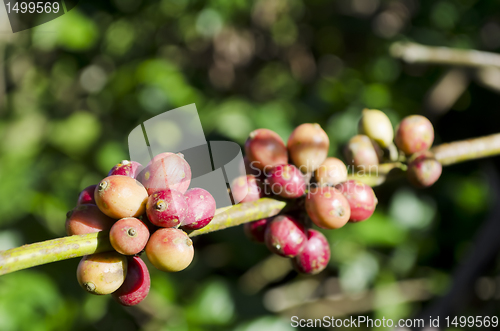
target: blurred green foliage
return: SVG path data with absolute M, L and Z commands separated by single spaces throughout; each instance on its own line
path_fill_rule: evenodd
M 208 140 L 225 139 L 243 143 L 251 130 L 260 127 L 276 130 L 285 140 L 297 124 L 318 121 L 331 138 L 331 155 L 341 156 L 341 146 L 354 134 L 362 108 L 378 108 L 386 112 L 395 126 L 403 116 L 424 111 L 425 96 L 448 68 L 422 65 L 410 67 L 390 57 L 388 49 L 393 41 L 410 40 L 429 45 L 500 50 L 500 5 L 497 1 L 339 0 L 251 0 L 160 0 L 117 0 L 109 1 L 82 1 L 75 9 L 53 21 L 6 39 L 0 35 L 1 79 L 6 88 L 0 91 L 0 250 L 64 235 L 65 212 L 73 207 L 80 189 L 99 181 L 115 163 L 128 157 L 127 134 L 139 123 L 162 112 L 195 102 Z M 271 288 L 308 279 L 285 269 L 283 275 L 269 278 L 257 292 L 248 291 L 250 276 L 269 254 L 264 247 L 246 241 L 240 229 L 232 229 L 197 238 L 195 262 L 187 271 L 169 275 L 152 270 L 152 292 L 140 308 L 121 308 L 107 297 L 90 296 L 78 287 L 75 275 L 77 260 L 65 261 L 0 277 L 0 330 L 290 330 L 289 320 L 264 302 Z M 488 168 L 498 169 L 498 157 L 490 161 L 473 162 L 446 168 L 440 181 L 432 188 L 417 192 L 402 179 L 376 189 L 380 205 L 371 220 L 325 233 L 331 243 L 332 257 L 328 270 L 311 279 L 338 279 L 342 292 L 354 294 L 369 290 L 382 291 L 369 312 L 352 312 L 393 318 L 412 317 L 427 303 L 396 301 L 400 293 L 383 287 L 407 279 L 427 279 L 434 295 L 443 294 L 449 286 L 452 272 L 467 252 L 492 203 Z M 437 143 L 498 132 L 498 95 L 473 83 L 450 110 L 433 118 Z M 480 312 L 480 305 L 463 313 Z

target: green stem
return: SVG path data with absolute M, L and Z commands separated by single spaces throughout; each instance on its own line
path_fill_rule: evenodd
M 69 236 L 23 246 L 0 252 L 0 275 L 40 265 L 86 255 L 113 250 L 109 240 L 108 232 L 99 232 L 83 235 L 79 235 Z M 273 216 L 279 213 L 287 204 L 286 202 L 268 198 L 263 198 L 258 201 L 240 204 L 231 207 L 221 208 L 216 211 L 216 214 L 210 224 L 202 229 L 191 232 L 188 236 L 193 237 L 198 235 L 220 230 L 254 220 Z
M 0 275 L 48 263 L 91 254 L 112 250 L 107 232 L 100 232 L 83 235 L 70 236 L 27 245 L 0 252 Z M 295 202 L 291 199 L 287 202 L 270 198 L 263 198 L 256 201 L 218 209 L 215 216 L 208 226 L 190 233 L 190 237 L 221 230 L 249 222 L 276 215 L 288 206 L 292 207 Z M 464 161 L 500 154 L 500 133 L 488 136 L 436 146 L 431 150 L 439 161 L 445 166 Z M 349 176 L 349 179 L 356 179 L 362 181 L 371 186 L 376 186 L 393 177 L 400 176 L 406 169 L 406 165 L 400 162 L 392 162 L 379 165 L 376 172 L 370 172 L 358 171 Z

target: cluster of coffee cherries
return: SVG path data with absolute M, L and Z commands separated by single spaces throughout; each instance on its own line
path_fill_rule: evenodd
M 312 223 L 323 229 L 339 229 L 348 222 L 359 222 L 368 219 L 374 212 L 377 202 L 376 197 L 371 187 L 358 180 L 348 180 L 348 173 L 346 165 L 339 158 L 327 157 L 330 143 L 326 132 L 317 124 L 306 123 L 299 126 L 293 131 L 286 145 L 277 133 L 267 129 L 259 129 L 252 132 L 246 142 L 244 164 L 247 175 L 235 179 L 231 186 L 235 201 L 248 202 L 269 196 L 296 200 L 289 204 L 291 208 L 276 216 L 244 224 L 245 232 L 249 238 L 257 242 L 265 243 L 268 249 L 275 254 L 292 259 L 293 266 L 299 273 L 314 274 L 321 272 L 327 265 L 330 259 L 330 245 L 322 233 L 312 228 Z
M 350 139 L 344 150 L 346 159 L 356 168 L 368 173 L 386 161 L 401 161 L 407 164 L 407 177 L 410 183 L 419 188 L 428 187 L 435 183 L 441 175 L 442 166 L 430 150 L 434 140 L 434 130 L 432 124 L 426 117 L 419 115 L 413 115 L 403 118 L 394 131 L 390 120 L 385 113 L 379 110 L 364 109 L 358 127 L 358 134 Z
M 191 180 L 191 168 L 182 154 L 163 153 L 154 157 L 145 168 L 135 161 L 123 161 L 112 168 L 107 177 L 96 185 L 89 186 L 80 193 L 76 207 L 67 214 L 66 229 L 68 235 L 79 235 L 109 230 L 109 239 L 114 251 L 94 254 L 83 257 L 77 268 L 77 281 L 89 293 L 101 295 L 109 294 L 121 304 L 128 306 L 138 304 L 148 295 L 150 287 L 150 278 L 148 268 L 139 255 L 144 251 L 150 263 L 161 271 L 174 272 L 185 269 L 192 261 L 194 254 L 193 243 L 184 230 L 189 231 L 199 229 L 209 224 L 215 214 L 216 206 L 215 200 L 209 192 L 200 188 L 192 188 L 188 190 Z

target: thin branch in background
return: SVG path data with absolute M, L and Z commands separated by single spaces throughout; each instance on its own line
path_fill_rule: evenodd
M 410 42 L 396 42 L 390 46 L 390 52 L 393 57 L 398 58 L 408 63 L 442 64 L 446 65 L 472 67 L 478 68 L 483 67 L 495 67 L 500 68 L 500 54 L 474 50 L 466 50 L 443 47 L 432 47 Z
M 239 282 L 240 288 L 246 293 L 252 295 L 257 293 L 271 283 L 281 280 L 292 270 L 292 267 L 289 259 L 274 255 L 270 255 L 270 256 L 253 267 L 240 277 Z
M 326 316 L 332 316 L 339 317 L 364 313 L 384 307 L 405 303 L 426 301 L 431 297 L 431 282 L 426 278 L 402 281 L 355 293 L 341 292 L 338 278 L 331 278 L 320 284 L 319 278 L 307 278 L 294 283 L 275 288 L 267 292 L 264 299 L 266 308 L 289 318 L 293 316 L 299 316 L 304 319 L 320 319 Z M 322 287 L 323 291 L 317 291 Z
M 446 295 L 441 298 L 418 315 L 426 321 L 429 315 L 435 318 L 440 316 L 441 320 L 446 316 L 453 316 L 461 313 L 464 308 L 474 295 L 475 287 L 478 279 L 491 264 L 497 255 L 500 248 L 500 240 L 498 240 L 498 233 L 500 233 L 500 204 L 496 203 L 500 196 L 500 180 L 496 170 L 491 165 L 487 170 L 488 177 L 491 183 L 492 191 L 492 201 L 493 207 L 488 217 L 482 224 L 475 237 L 472 249 L 453 274 L 453 282 Z
M 446 113 L 456 102 L 460 97 L 468 88 L 470 79 L 466 70 L 459 68 L 453 68 L 446 72 L 428 93 L 424 101 L 424 107 L 431 118 Z
M 480 85 L 493 91 L 500 94 L 500 69 L 493 67 L 486 67 L 484 68 L 480 68 L 476 71 L 475 75 L 475 79 Z

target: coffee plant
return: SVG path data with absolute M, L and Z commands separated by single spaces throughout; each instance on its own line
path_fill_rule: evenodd
M 378 201 L 372 186 L 406 173 L 409 182 L 417 188 L 429 187 L 440 178 L 443 160 L 446 165 L 462 160 L 488 156 L 492 151 L 478 148 L 495 137 L 484 137 L 469 141 L 466 148 L 459 142 L 433 148 L 434 131 L 429 119 L 419 115 L 412 115 L 403 119 L 394 130 L 388 117 L 382 111 L 365 109 L 359 121 L 358 132 L 345 146 L 345 163 L 340 159 L 328 156 L 329 138 L 320 125 L 307 123 L 298 126 L 291 134 L 286 144 L 278 134 L 268 129 L 259 129 L 250 133 L 245 145 L 245 157 L 241 175 L 232 181 L 232 197 L 241 203 L 230 208 L 216 209 L 216 201 L 206 189 L 191 187 L 191 167 L 181 153 L 165 152 L 155 156 L 144 166 L 134 161 L 123 160 L 111 169 L 107 177 L 83 190 L 78 197 L 75 208 L 67 213 L 66 226 L 67 237 L 21 247 L 0 253 L 0 275 L 36 265 L 83 255 L 76 272 L 77 281 L 86 292 L 99 295 L 110 294 L 119 303 L 126 306 L 136 305 L 147 297 L 151 284 L 148 268 L 142 259 L 144 255 L 155 268 L 167 272 L 179 272 L 190 266 L 195 253 L 193 236 L 242 224 L 246 235 L 252 241 L 265 244 L 270 252 L 290 259 L 296 271 L 303 274 L 316 274 L 324 270 L 330 259 L 330 244 L 321 231 L 340 229 L 347 224 L 368 221 L 374 212 Z

